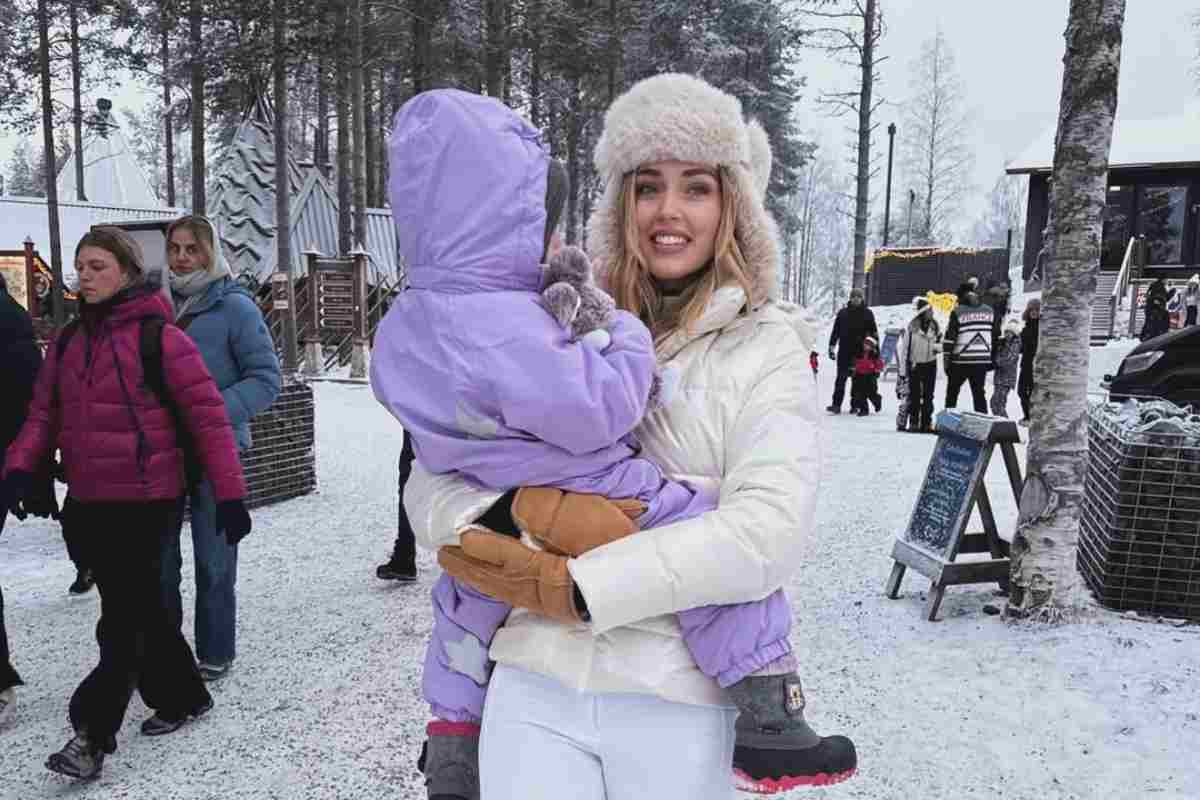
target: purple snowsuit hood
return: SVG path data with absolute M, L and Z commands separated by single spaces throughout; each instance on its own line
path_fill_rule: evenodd
M 495 99 L 455 90 L 436 90 L 417 95 L 398 111 L 388 149 L 393 167 L 389 181 L 389 198 L 410 287 L 451 293 L 522 290 L 537 291 L 540 287 L 545 223 L 545 191 L 549 156 L 542 145 L 540 133 L 518 115 Z
M 608 330 L 613 343 L 601 353 L 576 341 L 539 303 L 546 215 L 544 208 L 549 157 L 536 130 L 497 100 L 453 90 L 439 90 L 418 95 L 399 109 L 389 143 L 390 177 L 389 192 L 401 251 L 408 267 L 409 287 L 397 298 L 376 333 L 370 379 L 376 396 L 412 436 L 417 459 L 430 472 L 457 471 L 480 485 L 495 487 L 556 484 L 588 476 L 576 489 L 629 497 L 661 479 L 653 466 L 641 461 L 638 468 L 656 475 L 628 474 L 634 467 L 611 470 L 634 453 L 627 437 L 645 413 L 656 363 L 653 344 L 647 328 L 626 312 L 617 312 Z

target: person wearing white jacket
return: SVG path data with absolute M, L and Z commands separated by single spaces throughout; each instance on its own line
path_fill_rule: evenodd
M 821 468 L 815 384 L 800 369 L 816 337 L 799 310 L 775 299 L 780 259 L 776 227 L 763 202 L 770 173 L 771 153 L 763 129 L 744 120 L 739 101 L 693 77 L 661 74 L 636 84 L 610 107 L 594 158 L 606 190 L 589 222 L 589 246 L 601 281 L 622 308 L 637 315 L 653 330 L 659 363 L 676 381 L 669 403 L 647 417 L 635 432 L 644 456 L 660 465 L 667 477 L 713 491 L 719 497 L 717 510 L 617 540 L 574 558 L 534 552 L 518 540 L 480 532 L 479 518 L 494 515 L 502 494 L 477 488 L 455 474 L 431 475 L 417 462 L 405 491 L 405 504 L 418 539 L 426 547 L 460 546 L 462 555 L 513 579 L 513 594 L 498 598 L 517 606 L 492 643 L 489 655 L 497 664 L 489 685 L 479 746 L 481 795 L 489 800 L 558 798 L 568 786 L 573 796 L 617 800 L 651 797 L 702 800 L 731 797 L 730 762 L 742 781 L 765 793 L 782 789 L 763 781 L 763 764 L 745 762 L 735 751 L 735 714 L 727 692 L 698 668 L 682 639 L 676 611 L 760 600 L 785 586 L 811 551 Z M 795 731 L 807 730 L 814 758 L 827 765 L 807 782 L 826 783 L 850 777 L 857 765 L 853 744 L 843 736 L 817 737 L 804 722 L 804 698 L 796 681 L 781 698 L 737 719 L 738 738 L 794 742 Z M 538 615 L 539 597 L 563 593 L 587 621 L 573 624 Z M 565 570 L 539 571 L 548 559 L 563 559 Z
M 913 316 L 900 335 L 895 356 L 898 370 L 897 387 L 898 396 L 902 394 L 896 421 L 898 431 L 932 433 L 933 400 L 937 376 L 937 357 L 941 352 L 941 332 L 929 302 L 925 297 L 917 296 L 913 298 Z

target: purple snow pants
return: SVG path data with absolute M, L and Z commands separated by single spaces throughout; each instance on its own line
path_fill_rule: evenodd
M 492 666 L 486 655 L 494 635 L 506 619 L 512 607 L 488 597 L 444 573 L 433 587 L 434 627 L 424 666 L 423 693 L 435 718 L 453 722 L 480 722 L 488 678 Z M 701 671 L 714 678 L 723 689 L 768 664 L 792 652 L 790 641 L 791 611 L 781 589 L 760 601 L 732 605 L 708 606 L 679 612 L 678 617 L 685 643 Z M 716 507 L 712 499 L 676 483 L 667 483 L 638 522 L 643 530 L 698 515 Z

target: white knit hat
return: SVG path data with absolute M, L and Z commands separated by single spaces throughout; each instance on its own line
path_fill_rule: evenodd
M 615 266 L 620 247 L 622 209 L 618 208 L 622 178 L 643 164 L 671 160 L 686 161 L 725 166 L 737 181 L 736 228 L 738 242 L 747 261 L 752 292 L 751 305 L 756 306 L 777 294 L 780 248 L 776 224 L 764 204 L 773 161 L 768 135 L 758 122 L 745 119 L 740 100 L 691 75 L 664 73 L 638 82 L 613 102 L 605 116 L 604 129 L 594 151 L 595 166 L 606 188 L 588 223 L 588 249 L 600 275 L 609 273 Z

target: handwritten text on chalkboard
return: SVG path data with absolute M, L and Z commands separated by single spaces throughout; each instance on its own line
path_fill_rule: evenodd
M 939 439 L 933 453 L 904 539 L 944 558 L 949 557 L 961 528 L 972 498 L 972 491 L 983 453 L 983 442 L 952 435 L 942 435 Z

